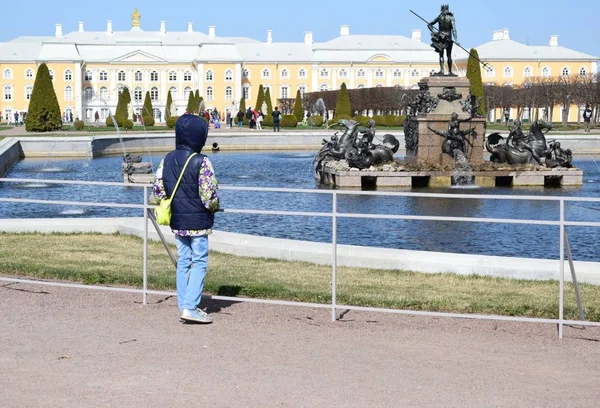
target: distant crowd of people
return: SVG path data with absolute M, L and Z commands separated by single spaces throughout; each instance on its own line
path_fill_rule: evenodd
M 236 117 L 239 130 L 243 128 L 244 117 L 247 119 L 249 128 L 257 130 L 262 130 L 262 123 L 264 120 L 264 114 L 261 110 L 253 109 L 250 107 L 244 112 L 240 109 L 237 113 Z M 276 106 L 271 114 L 273 118 L 273 132 L 280 132 L 280 126 L 281 114 L 278 108 Z M 233 118 L 228 118 L 229 127 L 233 127 L 232 120 L 233 122 Z

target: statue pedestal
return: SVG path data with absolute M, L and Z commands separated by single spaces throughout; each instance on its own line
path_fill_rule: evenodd
M 436 134 L 428 128 L 447 132 L 452 113 L 457 113 L 460 119 L 468 119 L 471 115 L 463 110 L 462 104 L 469 96 L 469 79 L 460 77 L 439 76 L 424 78 L 419 84 L 420 88 L 429 92 L 432 97 L 438 99 L 437 106 L 428 113 L 421 113 L 406 119 L 405 128 L 405 133 L 407 141 L 405 161 L 423 165 L 453 166 L 454 162 L 453 158 L 442 152 L 443 137 Z M 471 165 L 476 165 L 484 162 L 485 118 L 475 118 L 461 124 L 460 130 L 475 129 L 473 133 L 467 137 L 467 146 L 466 157 Z

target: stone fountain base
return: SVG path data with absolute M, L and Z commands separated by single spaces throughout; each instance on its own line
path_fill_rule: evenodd
M 340 188 L 359 188 L 402 187 L 412 188 L 421 187 L 451 187 L 453 183 L 452 171 L 444 170 L 421 170 L 408 167 L 388 165 L 380 169 L 373 168 L 364 170 L 350 169 L 336 162 L 329 162 L 318 172 L 317 177 L 321 183 Z M 581 186 L 583 182 L 583 171 L 577 168 L 560 168 L 550 169 L 539 166 L 510 166 L 489 164 L 473 171 L 473 185 L 481 187 L 501 187 L 542 186 Z

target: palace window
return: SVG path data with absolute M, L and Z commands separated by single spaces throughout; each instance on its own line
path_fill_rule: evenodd
M 65 89 L 65 100 L 67 100 L 69 101 L 73 99 L 73 90 L 71 86 L 67 86 Z
M 402 78 L 402 71 L 399 69 L 395 69 L 393 72 L 393 76 L 395 79 L 399 79 Z
M 513 76 L 513 70 L 511 66 L 507 66 L 504 68 L 503 75 L 506 78 L 512 78 Z
M 416 78 L 420 77 L 419 71 L 417 69 L 413 69 L 411 73 L 411 77 L 414 78 Z
M 395 88 L 399 88 L 402 86 L 399 84 L 395 84 L 394 86 Z
M 177 81 L 177 73 L 174 71 L 170 71 L 169 74 L 169 78 L 168 76 L 169 81 Z
M 138 71 L 135 72 L 134 76 L 134 80 L 137 82 L 141 82 L 143 80 L 143 76 L 142 72 L 138 70 Z
M 245 67 L 242 71 L 243 78 L 249 78 L 250 76 L 250 71 L 246 68 Z
M 150 81 L 153 82 L 158 82 L 159 78 L 158 72 L 156 71 L 152 71 L 150 74 Z
M 359 89 L 361 89 L 365 87 L 365 85 L 364 84 L 360 84 L 356 87 Z
M 579 76 L 583 77 L 587 76 L 587 71 L 585 67 L 581 67 L 583 68 L 580 68 L 579 72 Z
M 270 79 L 271 77 L 271 73 L 270 69 L 266 68 L 262 70 L 262 79 Z
M 13 97 L 13 89 L 12 85 L 5 85 L 4 88 L 3 97 L 4 95 L 4 101 L 12 101 Z
M 209 82 L 213 82 L 214 78 L 214 75 L 212 70 L 207 70 L 206 73 L 206 81 Z
M 524 78 L 528 78 L 532 77 L 532 68 L 530 67 L 525 67 L 523 73 Z
M 280 90 L 281 92 L 281 98 L 285 99 L 289 98 L 289 93 L 288 88 L 289 90 L 288 86 L 281 86 Z
M 107 72 L 103 70 L 99 72 L 99 81 L 106 81 L 108 80 L 108 76 Z
M 213 88 L 209 86 L 206 90 L 206 98 L 208 101 L 212 101 L 214 99 L 214 95 Z
M 108 93 L 108 89 L 105 87 L 101 87 L 100 90 L 100 99 L 103 101 L 107 101 L 109 96 Z
M 136 87 L 134 91 L 134 100 L 137 101 L 142 101 L 143 95 L 142 90 L 140 87 Z
M 324 68 L 320 70 L 319 73 L 320 78 L 329 78 L 329 70 L 325 68 Z
M 301 78 L 306 78 L 306 70 L 303 68 L 301 68 L 298 72 L 298 77 Z
M 72 71 L 70 70 L 66 70 L 64 74 L 64 80 L 67 81 L 72 81 Z
M 564 67 L 562 70 L 561 75 L 562 73 L 562 77 L 569 77 L 570 75 L 570 69 L 568 67 Z
M 177 98 L 177 89 L 176 87 L 172 87 L 169 89 L 170 95 L 171 93 L 172 100 L 176 100 Z
M 377 69 L 375 72 L 375 78 L 383 78 L 384 76 L 384 71 L 381 69 Z
M 104 120 L 105 119 L 109 116 L 109 109 L 107 108 L 102 108 L 100 112 L 100 118 Z M 71 109 L 66 109 L 67 113 L 70 113 L 67 111 L 71 111 Z
M 119 82 L 123 82 L 126 81 L 126 75 L 125 71 L 119 71 L 118 74 L 118 80 Z
M 151 87 L 150 96 L 151 100 L 155 101 L 159 99 L 159 91 L 157 87 L 153 87 L 152 89 Z
M 54 79 L 54 70 L 50 69 L 49 72 L 50 77 L 53 82 Z
M 304 98 L 304 95 L 306 91 L 306 87 L 303 85 L 302 85 L 298 87 L 298 89 L 300 92 L 301 98 Z
M 364 78 L 366 75 L 366 73 L 364 69 L 359 69 L 357 72 L 357 77 L 360 78 Z
M 13 79 L 12 70 L 8 68 L 3 71 L 3 79 Z
M 244 86 L 243 89 L 243 96 L 245 100 L 251 99 L 250 98 L 250 87 L 248 86 Z
M 25 88 L 25 94 L 26 100 L 30 100 L 32 95 L 33 87 L 32 85 L 27 85 Z
M 541 73 L 543 78 L 544 77 L 550 77 L 551 75 L 551 71 L 549 67 L 543 67 Z
M 184 90 L 184 100 L 188 100 L 189 98 L 189 96 L 192 91 L 190 87 L 186 87 Z
M 86 81 L 91 81 L 93 80 L 93 76 L 92 71 L 88 70 L 85 72 L 84 79 Z
M 231 69 L 227 69 L 225 73 L 225 81 L 229 82 L 233 81 L 233 71 Z
M 328 91 L 329 89 L 328 85 L 327 84 L 323 84 L 320 86 L 320 90 L 323 91 Z
M 84 100 L 89 101 L 91 101 L 93 98 L 94 91 L 93 91 L 92 87 L 87 86 L 89 87 L 84 88 L 83 94 Z
M 434 76 L 436 72 L 437 71 L 433 69 L 429 71 L 429 76 Z
M 495 69 L 493 66 L 489 65 L 485 68 L 486 74 L 485 76 L 488 78 L 491 78 L 495 77 Z
M 339 70 L 338 73 L 339 78 L 344 79 L 348 77 L 348 72 L 347 70 L 342 68 L 342 69 Z
M 188 81 L 186 82 L 192 81 L 192 73 L 190 71 L 186 71 L 184 74 L 184 81 Z
M 282 69 L 281 73 L 281 77 L 282 79 L 286 79 L 289 78 L 289 73 L 288 69 L 284 69 L 286 68 Z
M 160 109 L 157 108 L 153 108 L 153 117 L 156 121 L 160 121 L 161 119 L 161 113 Z
M 34 75 L 34 73 L 32 69 L 27 69 L 25 73 L 25 78 L 28 79 L 33 79 Z
M 376 85 L 376 88 L 380 88 L 384 86 L 383 85 L 379 83 L 379 84 Z
M 233 91 L 231 86 L 227 86 L 225 90 L 225 99 L 228 100 L 232 100 L 233 98 Z

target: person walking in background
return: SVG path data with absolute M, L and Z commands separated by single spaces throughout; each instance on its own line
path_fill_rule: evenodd
M 73 116 L 72 112 L 69 112 L 69 122 L 72 123 L 73 123 Z
M 95 122 L 99 122 L 99 115 L 98 111 L 95 111 L 95 115 L 94 116 Z
M 243 124 L 244 112 L 240 109 L 237 114 L 237 116 L 238 126 L 240 130 L 243 128 Z
M 19 113 L 16 111 L 15 110 L 14 116 L 14 120 L 15 126 L 19 127 Z
M 227 111 L 226 118 L 226 128 L 231 128 L 231 113 L 228 109 Z
M 249 124 L 249 128 L 252 129 L 252 116 L 253 116 L 251 107 L 248 107 L 247 111 L 246 112 L 246 119 L 247 119 Z
M 153 194 L 159 201 L 168 197 L 172 199 L 171 208 L 172 212 L 170 226 L 175 236 L 178 255 L 176 276 L 177 298 L 181 322 L 211 323 L 212 319 L 205 311 L 199 308 L 208 264 L 208 237 L 212 232 L 215 212 L 219 211 L 219 199 L 217 193 L 218 184 L 211 161 L 201 152 L 206 142 L 208 131 L 208 125 L 204 119 L 194 115 L 184 115 L 176 122 L 176 149 L 165 156 L 159 165 L 153 187 Z M 179 185 L 173 196 L 173 192 L 177 184 Z M 181 176 L 181 183 L 177 183 Z
M 273 113 L 272 111 L 273 121 L 273 131 L 275 132 L 279 132 L 280 130 L 280 119 L 281 115 L 278 109 L 278 107 L 275 107 Z
M 585 133 L 589 133 L 590 131 L 590 126 L 591 118 L 593 113 L 591 109 L 590 108 L 589 104 L 588 104 L 583 112 L 583 117 L 585 124 Z
M 256 120 L 257 130 L 262 130 L 262 127 L 263 115 L 262 111 L 258 111 Z

